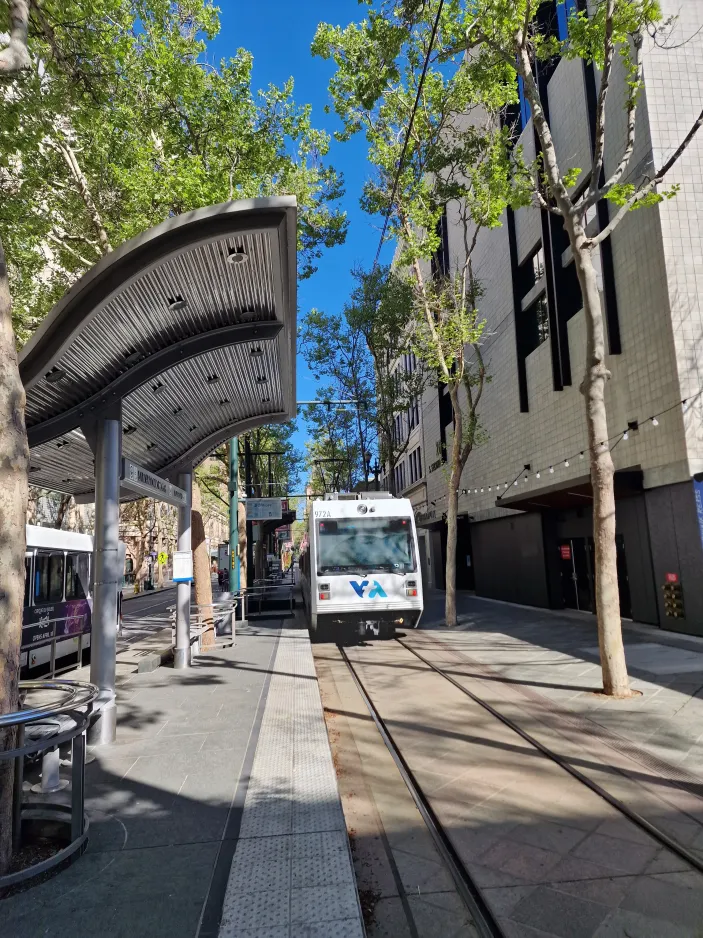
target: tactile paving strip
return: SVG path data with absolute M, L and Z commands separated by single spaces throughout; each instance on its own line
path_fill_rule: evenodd
M 292 629 L 282 631 L 245 802 L 241 828 L 227 886 L 219 938 L 240 938 L 262 934 L 293 938 L 304 935 L 346 938 L 363 938 L 364 932 L 346 830 L 324 719 L 312 654 L 307 633 Z

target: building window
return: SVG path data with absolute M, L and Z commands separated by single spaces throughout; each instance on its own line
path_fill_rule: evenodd
M 577 0 L 557 0 L 557 9 L 558 37 L 561 41 L 565 41 L 568 37 L 568 19 L 577 12 Z
M 439 238 L 439 244 L 437 250 L 431 260 L 431 265 L 432 275 L 434 279 L 448 276 L 450 268 L 449 259 L 448 229 L 446 205 L 437 223 L 436 233 Z
M 544 251 L 541 246 L 532 257 L 533 284 L 535 284 L 544 277 L 545 271 L 545 266 Z
M 409 463 L 410 484 L 413 484 L 422 478 L 422 473 L 421 450 L 419 446 L 411 453 L 408 461 Z
M 532 305 L 522 313 L 524 332 L 524 354 L 528 355 L 549 338 L 549 315 L 546 295 L 542 294 Z
M 518 89 L 520 108 L 520 126 L 521 130 L 525 128 L 531 116 L 531 108 L 525 93 L 523 77 L 518 75 Z

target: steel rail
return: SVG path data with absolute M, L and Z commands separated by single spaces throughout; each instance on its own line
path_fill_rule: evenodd
M 350 672 L 358 690 L 418 809 L 439 852 L 454 880 L 458 892 L 471 915 L 475 926 L 481 938 L 505 938 L 505 934 L 496 920 L 480 890 L 474 882 L 414 776 L 393 738 L 386 724 L 370 698 L 353 664 L 342 646 L 338 645 L 338 649 Z
M 394 640 L 414 655 L 426 665 L 455 686 L 459 690 L 548 758 L 626 817 L 642 830 L 689 865 L 703 873 L 703 860 L 692 853 L 667 834 L 652 824 L 647 819 L 612 795 L 605 789 L 576 768 L 565 758 L 556 753 L 520 727 L 517 723 L 502 713 L 468 689 L 452 676 L 426 658 L 410 645 L 400 639 Z M 439 642 L 434 642 L 442 649 L 450 652 L 453 650 Z

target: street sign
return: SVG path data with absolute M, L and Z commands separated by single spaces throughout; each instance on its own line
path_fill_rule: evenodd
M 166 552 L 162 551 L 157 555 L 158 564 L 162 566 L 167 564 L 168 560 L 168 556 Z
M 282 498 L 248 498 L 245 500 L 247 521 L 254 521 L 277 520 L 282 519 Z
M 703 545 L 703 475 L 697 474 L 693 478 L 694 493 L 696 508 L 697 518 L 702 547 Z
M 190 497 L 187 492 L 164 479 L 123 457 L 122 464 L 121 483 L 122 487 L 141 495 L 146 495 L 179 507 L 184 507 L 190 504 Z
M 173 555 L 173 582 L 191 582 L 193 579 L 193 570 L 192 551 L 175 551 Z

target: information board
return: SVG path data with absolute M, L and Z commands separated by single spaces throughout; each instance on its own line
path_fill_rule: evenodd
M 246 506 L 246 515 L 247 521 L 255 521 L 278 520 L 282 519 L 282 498 L 247 498 L 245 502 Z
M 192 551 L 175 551 L 173 555 L 173 582 L 191 582 L 193 579 L 193 568 Z

